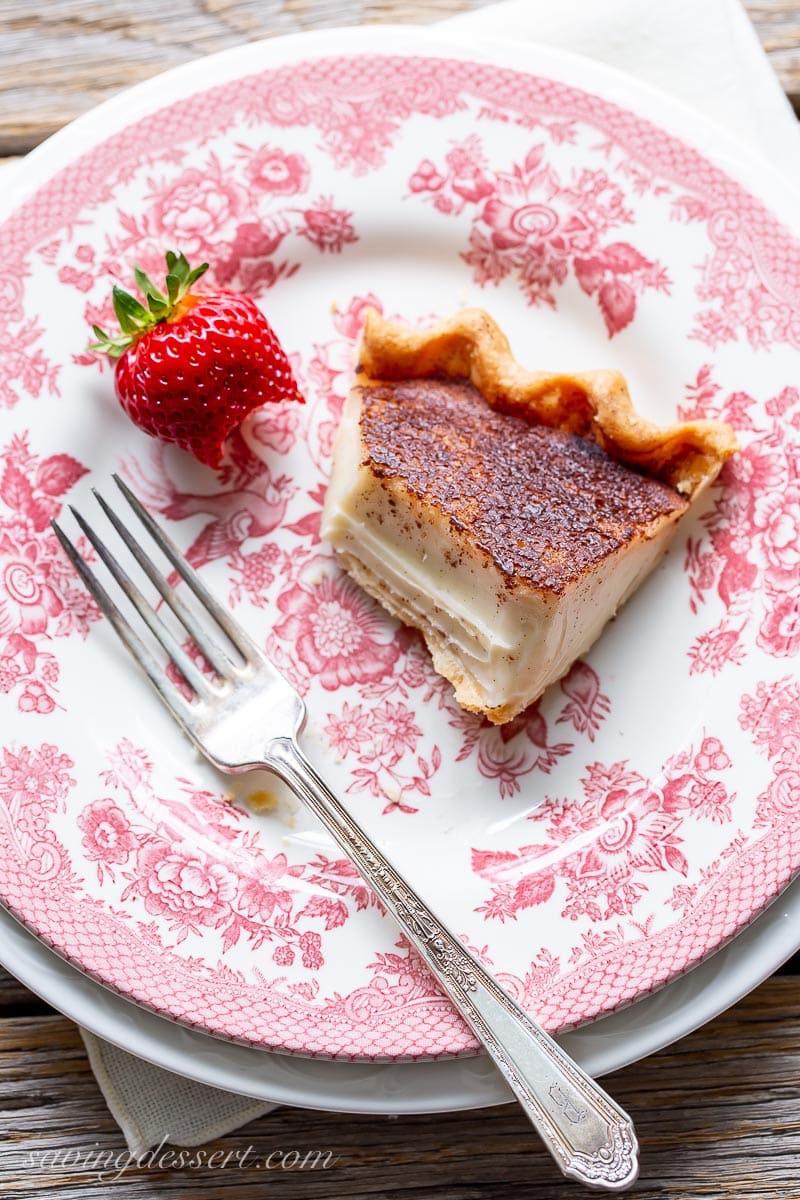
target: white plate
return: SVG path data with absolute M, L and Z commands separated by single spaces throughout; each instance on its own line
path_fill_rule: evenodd
M 779 222 L 794 218 L 794 196 L 720 133 L 633 81 L 552 51 L 443 45 L 435 34 L 403 28 L 329 32 L 241 48 L 165 76 L 90 114 L 25 161 L 1 234 L 6 342 L 16 354 L 4 362 L 2 565 L 5 607 L 0 656 L 8 711 L 0 801 L 0 894 L 11 912 L 83 970 L 150 1009 L 217 1035 L 308 1055 L 397 1059 L 465 1053 L 476 1043 L 315 826 L 299 815 L 293 828 L 224 803 L 225 782 L 192 756 L 103 623 L 92 626 L 82 596 L 48 530 L 49 516 L 121 467 L 196 553 L 205 574 L 308 697 L 307 749 L 372 833 L 520 1000 L 554 1030 L 589 1020 L 654 991 L 737 935 L 786 887 L 800 863 L 800 813 L 795 762 L 800 739 L 800 695 L 786 659 L 796 651 L 797 494 L 798 243 Z M 681 410 L 730 417 L 746 445 L 664 564 L 578 666 L 523 719 L 501 730 L 478 727 L 436 683 L 425 655 L 336 572 L 314 535 L 331 434 L 348 379 L 363 300 L 368 296 L 413 320 L 475 302 L 495 312 L 524 361 L 573 369 L 611 363 L 625 370 L 639 408 L 664 422 Z M 107 301 L 107 275 L 139 261 L 154 270 L 165 242 L 180 238 L 185 249 L 214 259 L 217 280 L 259 292 L 308 389 L 309 407 L 257 415 L 248 428 L 250 457 L 216 478 L 178 454 L 157 454 L 110 401 L 110 378 L 81 352 L 88 324 Z
M 98 1036 L 168 1070 L 209 1085 L 274 1103 L 338 1111 L 389 1115 L 470 1109 L 509 1102 L 512 1097 L 501 1077 L 486 1056 L 413 1063 L 374 1064 L 325 1061 L 275 1054 L 213 1038 L 163 1019 L 127 1001 L 83 975 L 25 931 L 8 913 L 0 909 L 0 962 L 49 1003 Z M 800 883 L 796 883 L 734 942 L 654 995 L 560 1038 L 567 1051 L 593 1076 L 608 1073 L 672 1043 L 733 1004 L 780 966 L 797 949 L 800 923 Z

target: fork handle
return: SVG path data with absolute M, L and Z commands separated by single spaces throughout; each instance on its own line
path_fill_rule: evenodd
M 339 802 L 292 739 L 279 738 L 269 743 L 264 766 L 280 776 L 320 819 L 400 926 L 498 1067 L 563 1173 L 587 1185 L 620 1191 L 634 1182 L 638 1172 L 638 1145 L 631 1119 L 503 990 L 478 961 L 438 919 Z

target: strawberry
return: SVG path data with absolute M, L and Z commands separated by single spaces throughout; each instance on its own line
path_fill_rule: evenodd
M 124 410 L 141 429 L 162 441 L 175 443 L 212 468 L 221 465 L 224 441 L 252 411 L 269 402 L 288 400 L 303 402 L 286 355 L 263 313 L 249 297 L 226 290 L 195 292 L 194 285 L 208 268 L 207 263 L 192 269 L 183 254 L 167 253 L 166 293 L 157 287 L 139 268 L 133 275 L 147 306 L 117 286 L 113 290 L 114 307 L 121 333 L 110 337 L 97 326 L 92 326 L 97 341 L 89 349 L 108 354 L 115 362 L 115 391 Z

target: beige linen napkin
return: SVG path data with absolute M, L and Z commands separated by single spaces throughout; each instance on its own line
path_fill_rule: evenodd
M 732 132 L 800 183 L 800 140 L 797 123 L 747 17 L 737 0 L 674 0 L 656 5 L 634 0 L 507 0 L 442 22 L 441 31 L 509 37 L 543 43 L 587 55 L 635 75 L 690 104 Z M 165 1142 L 181 1146 L 201 1145 L 276 1107 L 190 1081 L 150 1064 L 81 1029 L 95 1076 L 134 1158 Z M 263 1072 L 267 1088 L 271 1061 L 265 1052 Z

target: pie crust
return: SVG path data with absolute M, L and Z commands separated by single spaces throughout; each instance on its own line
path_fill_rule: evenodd
M 529 422 L 588 436 L 611 456 L 673 486 L 681 495 L 694 499 L 715 479 L 725 460 L 738 448 L 732 427 L 713 420 L 699 420 L 668 427 L 657 426 L 635 412 L 624 376 L 616 370 L 597 370 L 570 375 L 530 371 L 515 361 L 505 334 L 485 310 L 464 309 L 429 329 L 416 329 L 386 320 L 374 309 L 368 309 L 361 343 L 358 374 L 370 381 L 436 377 L 468 379 L 492 407 L 526 418 Z

